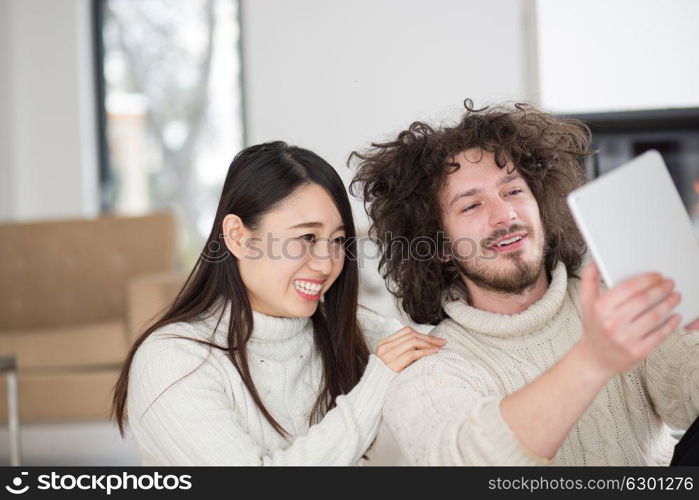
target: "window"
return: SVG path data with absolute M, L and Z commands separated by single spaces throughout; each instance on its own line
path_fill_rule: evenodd
M 185 267 L 193 264 L 211 227 L 226 171 L 234 155 L 242 148 L 243 141 L 239 7 L 238 0 L 95 0 L 95 16 L 100 119 L 102 136 L 101 207 L 103 213 L 126 215 L 169 209 L 177 215 Z

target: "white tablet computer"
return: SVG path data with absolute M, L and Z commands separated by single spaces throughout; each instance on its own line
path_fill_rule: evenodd
M 641 273 L 657 271 L 673 279 L 683 299 L 673 312 L 682 315 L 682 327 L 699 318 L 699 240 L 678 192 L 660 154 L 656 151 L 650 151 L 569 193 L 567 201 L 577 224 L 606 283 L 610 287 Z

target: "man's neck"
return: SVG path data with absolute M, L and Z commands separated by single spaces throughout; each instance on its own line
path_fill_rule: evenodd
M 495 313 L 512 315 L 522 312 L 526 310 L 543 296 L 549 287 L 549 281 L 546 270 L 542 270 L 542 272 L 534 285 L 517 295 L 499 293 L 483 289 L 478 287 L 465 278 L 469 296 L 469 305 L 480 310 Z

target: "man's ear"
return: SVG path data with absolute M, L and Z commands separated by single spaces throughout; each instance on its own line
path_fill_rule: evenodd
M 224 217 L 222 225 L 223 237 L 227 248 L 236 258 L 241 259 L 244 257 L 245 251 L 245 239 L 248 232 L 241 219 L 236 214 L 229 214 Z

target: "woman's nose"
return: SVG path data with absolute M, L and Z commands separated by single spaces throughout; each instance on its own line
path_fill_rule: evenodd
M 324 274 L 330 274 L 333 264 L 332 248 L 329 242 L 318 240 L 315 245 L 311 246 L 310 250 L 309 267 L 315 271 Z

